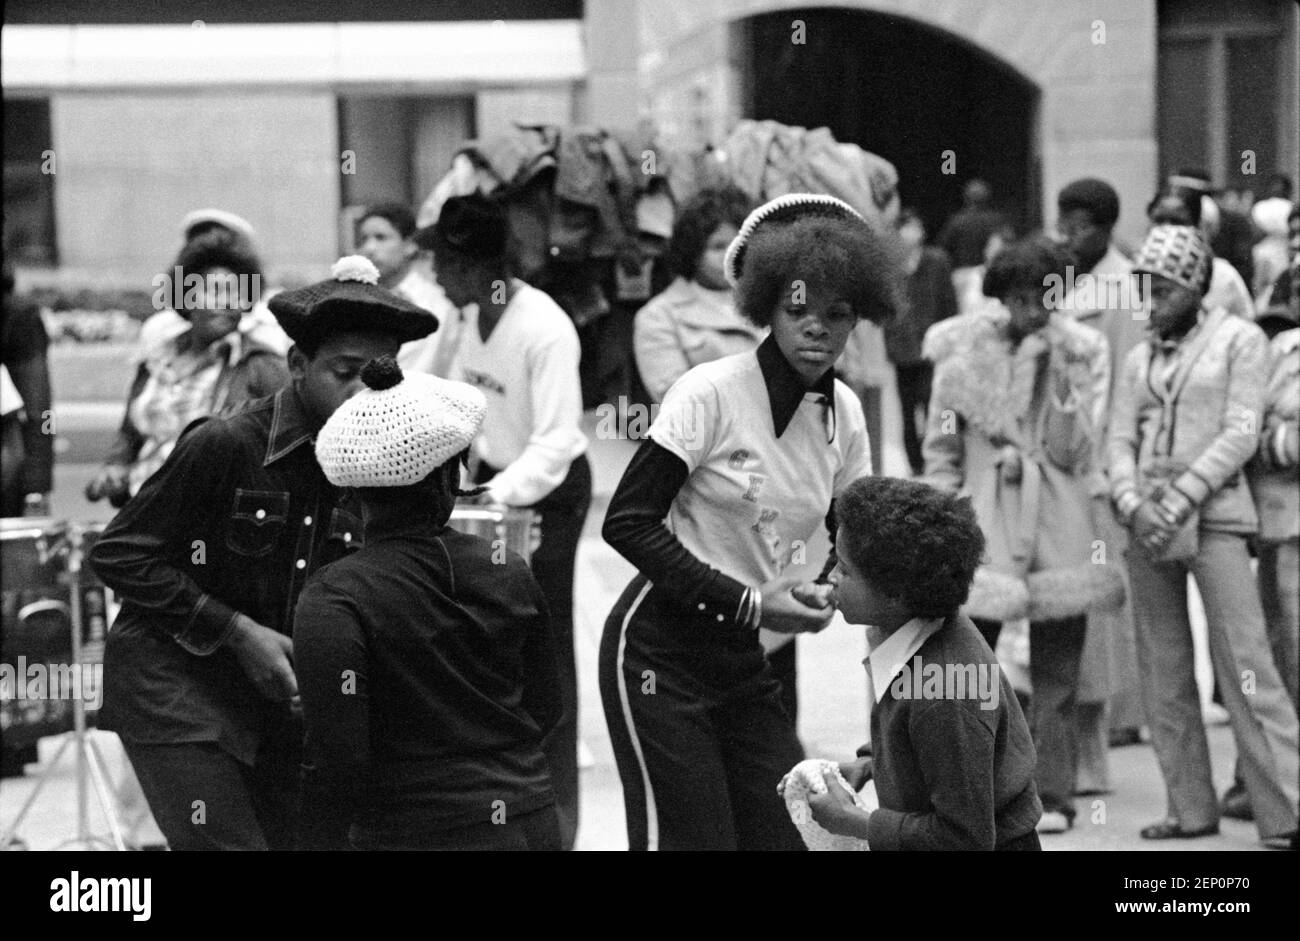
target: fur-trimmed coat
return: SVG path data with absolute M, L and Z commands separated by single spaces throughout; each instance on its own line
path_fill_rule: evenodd
M 1124 595 L 1118 549 L 1098 540 L 1094 514 L 1106 511 L 1098 484 L 1100 441 L 1110 377 L 1109 351 L 1103 334 L 1057 312 L 1044 328 L 1024 339 L 1014 351 L 1005 334 L 1008 314 L 1000 309 L 975 312 L 936 324 L 926 335 L 924 354 L 936 364 L 924 449 L 927 481 L 940 488 L 969 495 L 987 541 L 987 561 L 978 572 L 965 610 L 970 616 L 995 620 L 1054 620 L 1120 605 Z

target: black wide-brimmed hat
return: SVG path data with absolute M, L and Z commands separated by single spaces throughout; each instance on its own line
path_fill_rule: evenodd
M 278 293 L 267 302 L 285 332 L 296 342 L 349 332 L 375 332 L 389 334 L 403 343 L 427 337 L 438 328 L 438 320 L 433 313 L 378 285 L 379 274 L 372 262 L 362 256 L 354 255 L 339 259 L 331 269 L 331 278 L 302 288 Z
M 509 228 L 507 212 L 499 202 L 479 192 L 448 198 L 442 207 L 437 221 L 416 233 L 415 242 L 419 247 L 434 250 L 445 247 L 473 258 L 493 259 L 502 257 L 506 251 Z

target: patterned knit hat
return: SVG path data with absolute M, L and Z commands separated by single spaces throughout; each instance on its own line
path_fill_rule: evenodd
M 806 193 L 793 193 L 774 198 L 751 212 L 728 248 L 724 261 L 724 270 L 728 283 L 735 287 L 740 279 L 747 246 L 759 224 L 776 221 L 788 222 L 807 216 L 819 216 L 856 219 L 866 224 L 864 217 L 844 201 L 832 196 Z
M 1194 227 L 1165 224 L 1153 227 L 1137 252 L 1132 269 L 1134 274 L 1147 273 L 1161 276 L 1185 288 L 1203 293 L 1207 274 L 1212 261 L 1212 253 L 1201 231 Z
M 404 376 L 396 361 L 388 355 L 367 362 L 360 375 L 367 388 L 340 405 L 318 434 L 316 445 L 317 459 L 328 481 L 339 487 L 394 487 L 416 484 L 437 468 L 469 447 L 480 427 L 488 408 L 483 394 L 473 386 L 420 373 Z

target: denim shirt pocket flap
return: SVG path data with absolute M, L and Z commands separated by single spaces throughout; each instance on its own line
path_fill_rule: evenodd
M 285 491 L 262 491 L 237 488 L 227 529 L 226 544 L 230 550 L 244 556 L 261 557 L 271 552 L 284 528 L 287 520 L 289 508 L 289 493 Z

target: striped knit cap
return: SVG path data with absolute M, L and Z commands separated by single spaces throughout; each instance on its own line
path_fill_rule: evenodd
M 728 248 L 724 260 L 724 273 L 729 284 L 735 288 L 741 277 L 745 253 L 749 242 L 759 225 L 766 222 L 789 221 L 806 216 L 817 215 L 839 218 L 853 218 L 867 224 L 863 216 L 844 201 L 829 195 L 802 193 L 792 193 L 774 198 L 751 212 Z
M 360 376 L 368 387 L 341 404 L 321 429 L 316 442 L 317 459 L 328 481 L 338 487 L 395 487 L 417 483 L 441 465 L 467 449 L 480 428 L 488 407 L 482 393 L 473 386 L 417 372 L 404 376 L 396 361 L 388 355 L 367 362 Z
M 1196 226 L 1158 225 L 1150 230 L 1134 258 L 1133 273 L 1148 273 L 1161 276 L 1185 288 L 1203 293 L 1208 269 L 1212 262 L 1212 252 L 1201 231 Z

